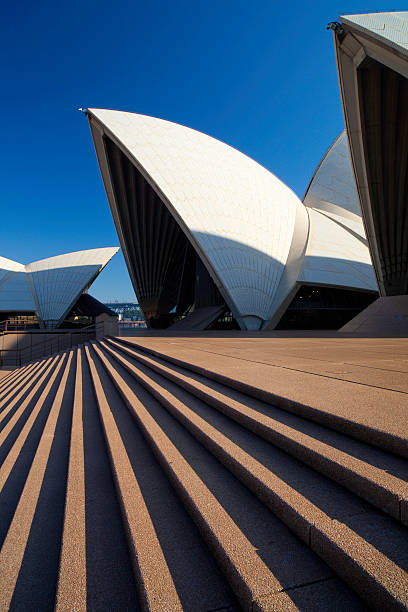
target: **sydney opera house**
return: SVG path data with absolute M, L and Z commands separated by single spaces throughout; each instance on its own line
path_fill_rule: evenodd
M 227 325 L 245 330 L 266 330 L 278 328 L 339 328 L 376 298 L 378 288 L 367 245 L 345 131 L 339 135 L 317 167 L 302 202 L 292 190 L 264 167 L 230 146 L 198 131 L 161 119 L 113 110 L 89 109 L 87 113 L 101 171 L 114 221 L 136 295 L 150 327 L 199 330 L 221 328 Z
M 53 328 L 62 326 L 72 314 L 74 319 L 84 317 L 100 303 L 85 293 L 102 270 L 119 249 L 115 247 L 86 250 L 60 255 L 24 265 L 0 256 L 0 320 L 27 323 L 34 327 Z
M 392 330 L 408 335 L 408 12 L 343 15 L 338 23 L 330 24 L 333 30 L 342 105 L 360 204 L 372 260 L 381 297 L 370 309 L 372 320 Z M 348 327 L 352 332 L 356 327 Z
M 87 113 L 108 200 L 137 298 L 151 327 L 187 329 L 212 329 L 228 325 L 245 330 L 258 330 L 302 328 L 341 328 L 357 315 L 368 307 L 369 316 L 408 321 L 408 153 L 408 29 L 406 12 L 346 15 L 328 26 L 334 33 L 337 66 L 346 130 L 335 140 L 315 171 L 302 201 L 270 171 L 230 146 L 197 131 L 164 120 L 115 110 L 88 109 Z
M 346 131 L 338 135 L 318 165 L 301 199 L 266 168 L 228 145 L 195 130 L 160 119 L 124 112 L 94 109 L 86 110 L 112 215 L 136 295 L 150 327 L 171 331 L 122 333 L 104 312 L 89 330 L 65 333 L 64 326 L 90 306 L 87 288 L 118 249 L 106 248 L 66 254 L 25 265 L 0 257 L 0 315 L 33 317 L 43 329 L 36 333 L 0 333 L 0 612 L 54 611 L 245 612 L 398 612 L 408 611 L 408 428 L 407 423 L 408 251 L 408 12 L 341 17 L 328 27 L 333 30 Z M 161 30 L 154 21 L 154 43 L 170 24 L 164 19 Z M 287 35 L 279 49 L 293 48 L 293 36 Z M 302 50 L 313 35 L 309 17 L 307 36 L 302 37 Z M 230 333 L 197 331 L 228 329 L 248 330 Z M 337 333 L 302 330 L 341 329 Z M 15 355 L 18 368 L 7 371 Z M 128 70 L 119 74 L 129 83 Z
M 408 73 L 407 12 L 341 16 L 341 21 L 328 24 L 333 30 L 342 103 L 346 127 L 324 155 L 308 185 L 303 201 L 270 171 L 232 147 L 198 131 L 165 120 L 122 111 L 95 109 L 86 110 L 111 211 L 136 296 L 149 326 L 184 330 L 225 329 L 260 330 L 287 329 L 340 329 L 367 308 L 391 309 L 394 319 L 408 318 L 408 153 Z M 73 306 L 116 249 L 98 249 L 49 259 L 26 266 L 0 258 L 0 311 L 20 310 L 33 313 L 42 327 L 60 326 Z

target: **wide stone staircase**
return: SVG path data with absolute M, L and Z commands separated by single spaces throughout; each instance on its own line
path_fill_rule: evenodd
M 343 433 L 341 421 L 334 421 L 331 429 L 320 412 L 308 419 L 255 398 L 250 387 L 244 392 L 196 371 L 187 363 L 175 363 L 124 339 L 108 338 L 73 348 L 20 368 L 0 381 L 0 610 L 81 610 L 234 611 L 305 611 L 406 610 L 408 605 L 408 441 L 382 435 L 377 446 L 367 443 L 363 427 L 354 428 L 353 438 Z

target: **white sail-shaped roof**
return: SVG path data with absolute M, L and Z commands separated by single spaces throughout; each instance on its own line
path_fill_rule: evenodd
M 389 44 L 408 52 L 408 11 L 402 12 L 386 12 L 362 14 L 348 15 L 341 16 L 342 22 L 353 26 L 363 33 L 368 33 L 372 36 L 381 40 L 386 40 Z
M 94 281 L 96 277 L 117 251 L 119 247 L 109 247 L 81 251 L 60 255 L 30 263 L 25 265 L 0 257 L 0 311 L 35 311 L 41 322 L 47 326 L 57 326 L 74 304 L 82 292 Z
M 0 311 L 33 311 L 36 309 L 34 299 L 27 280 L 25 265 L 0 256 Z
M 207 135 L 168 121 L 126 112 L 96 109 L 88 111 L 95 141 L 98 128 L 109 136 L 133 162 L 157 192 L 199 253 L 209 272 L 236 316 L 245 322 L 246 328 L 258 327 L 272 316 L 274 302 L 295 234 L 296 219 L 307 218 L 299 198 L 273 174 L 239 151 Z M 117 205 L 112 192 L 107 189 L 113 214 Z M 103 153 L 97 152 L 103 173 Z M 307 232 L 307 221 L 301 239 L 305 243 Z M 126 256 L 126 243 L 121 244 Z
M 349 213 L 358 216 L 361 223 L 361 212 L 352 167 L 346 132 L 344 129 L 327 151 L 318 165 L 306 191 L 303 201 L 307 207 L 321 210 L 329 214 L 336 214 L 344 218 L 353 218 Z
M 303 201 L 308 210 L 310 221 L 310 232 L 304 261 L 298 281 L 314 284 L 322 284 L 372 290 L 377 290 L 377 285 L 372 265 L 360 211 L 359 201 L 354 178 L 346 133 L 344 129 L 323 157 L 316 170 L 308 187 Z
M 408 121 L 407 102 L 408 72 L 408 11 L 341 16 L 333 31 L 339 82 L 344 116 L 363 219 L 379 289 L 380 295 L 402 295 L 408 293 L 408 260 L 406 247 L 408 235 L 404 214 L 406 207 L 406 191 L 404 184 L 406 173 L 406 138 Z
M 242 329 L 274 328 L 301 284 L 307 283 L 377 291 L 377 287 L 372 268 L 359 207 L 346 137 L 344 131 L 335 141 L 320 163 L 307 189 L 304 203 L 273 174 L 248 157 L 222 142 L 189 128 L 160 119 L 119 111 L 92 109 L 87 111 L 99 163 L 116 228 L 139 302 L 150 292 L 159 296 L 145 301 L 149 319 L 159 313 L 160 291 L 166 281 L 154 283 L 152 260 L 158 257 L 156 243 L 175 242 L 174 252 L 187 249 L 175 240 L 174 223 L 181 229 L 205 266 Z M 154 212 L 162 206 L 170 220 L 161 213 L 152 221 Z M 153 234 L 160 223 L 162 233 Z

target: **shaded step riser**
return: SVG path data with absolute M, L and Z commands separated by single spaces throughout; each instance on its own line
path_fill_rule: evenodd
M 1 403 L 4 397 L 8 395 L 16 386 L 20 382 L 25 378 L 29 377 L 29 373 L 19 373 L 18 377 L 15 374 L 12 378 L 8 377 L 0 389 L 0 406 L 1 408 Z
M 31 526 L 36 508 L 50 452 L 60 408 L 64 397 L 66 383 L 70 371 L 73 356 L 71 351 L 64 365 L 64 372 L 44 429 L 28 476 L 5 540 L 0 553 L 0 591 L 2 595 L 2 605 L 5 610 L 9 607 L 17 581 L 27 544 Z
M 35 609 L 70 609 L 112 609 L 103 598 L 109 587 L 98 587 L 100 567 L 96 567 L 88 545 L 89 505 L 96 489 L 85 485 L 86 448 L 94 438 L 95 429 L 84 437 L 85 414 L 91 415 L 99 431 L 98 458 L 103 457 L 125 560 L 120 566 L 111 555 L 105 570 L 116 580 L 114 573 L 126 568 L 126 588 L 132 589 L 133 605 L 121 609 L 139 609 L 127 549 L 133 562 L 141 609 L 157 612 L 181 612 L 185 607 L 172 568 L 172 562 L 162 548 L 163 527 L 152 520 L 151 508 L 143 497 L 153 484 L 132 464 L 130 442 L 147 443 L 145 452 L 157 458 L 161 477 L 181 509 L 180 499 L 201 535 L 246 612 L 270 612 L 313 609 L 326 612 L 331 603 L 322 607 L 319 597 L 313 600 L 313 608 L 301 592 L 313 583 L 296 581 L 288 589 L 279 582 L 282 576 L 279 565 L 268 565 L 261 540 L 254 544 L 246 523 L 236 522 L 236 510 L 216 488 L 213 492 L 201 464 L 229 491 L 236 485 L 240 490 L 235 499 L 246 499 L 245 510 L 259 508 L 278 524 L 271 511 L 309 546 L 310 551 L 286 530 L 287 535 L 324 569 L 318 582 L 327 596 L 326 584 L 333 583 L 333 610 L 342 587 L 348 594 L 343 601 L 352 602 L 337 609 L 360 610 L 357 600 L 337 578 L 333 578 L 329 566 L 375 609 L 404 610 L 408 608 L 406 558 L 395 553 L 393 546 L 407 552 L 404 542 L 404 528 L 357 499 L 345 491 L 337 495 L 334 484 L 315 472 L 319 472 L 356 493 L 373 485 L 339 463 L 301 441 L 292 416 L 289 431 L 262 420 L 258 414 L 220 390 L 213 391 L 206 382 L 170 368 L 111 339 L 80 348 L 76 348 L 18 370 L 0 390 L 8 402 L 0 416 L 4 426 L 0 436 L 5 460 L 0 468 L 0 493 L 6 492 L 0 503 L 6 502 L 10 483 L 17 488 L 2 536 L 4 541 L 0 554 L 0 610 L 25 608 L 29 591 Z M 348 510 L 333 514 L 317 494 L 309 495 L 308 485 L 320 485 L 334 494 L 333 510 L 344 498 Z M 381 495 L 381 506 L 392 514 L 399 497 L 377 486 L 362 497 Z M 302 478 L 311 467 L 312 476 L 302 488 L 275 462 L 279 452 L 286 470 L 296 465 Z M 360 526 L 370 520 L 377 533 L 383 527 L 392 542 L 389 548 Z M 203 606 L 198 597 L 190 612 L 226 608 Z M 91 480 L 99 482 L 98 461 L 87 456 L 93 464 Z M 127 437 L 126 428 L 132 425 L 133 417 L 138 438 Z M 401 501 L 402 518 L 408 523 L 408 506 L 405 499 Z M 54 508 L 58 521 L 46 519 L 45 508 Z M 105 509 L 98 518 L 103 531 L 108 514 Z M 92 593 L 87 592 L 90 573 L 95 579 Z M 358 521 L 349 520 L 351 507 L 358 513 Z M 276 539 L 269 555 L 283 544 Z M 145 479 L 145 489 L 139 487 L 138 478 Z M 273 461 L 262 461 L 273 452 Z M 49 584 L 40 585 L 44 574 Z M 52 524 L 49 534 L 43 527 Z
M 139 486 L 134 475 L 130 462 L 104 393 L 97 367 L 87 345 L 85 350 L 92 377 L 102 425 L 111 463 L 112 471 L 122 512 L 123 519 L 128 539 L 130 551 L 139 588 L 140 599 L 143 610 L 181 612 L 182 608 L 145 503 Z M 161 580 L 156 580 L 159 575 Z
M 22 367 L 10 372 L 0 380 L 0 398 L 7 387 L 18 379 L 25 375 L 31 370 L 38 364 L 32 364 Z
M 93 345 L 105 368 L 152 449 L 158 460 L 197 526 L 244 609 L 250 611 L 254 602 L 258 601 L 270 593 L 281 591 L 280 585 L 256 553 L 254 548 L 210 492 L 153 419 L 146 411 L 106 356 L 97 346 Z
M 0 413 L 0 421 L 11 407 L 16 405 L 30 394 L 37 385 L 40 380 L 44 381 L 50 364 L 54 363 L 58 356 L 58 354 L 42 362 L 27 378 L 23 376 L 21 380 L 19 378 L 16 385 L 13 386 L 9 393 L 5 394 L 0 404 L 1 408 Z
M 356 422 L 348 420 L 334 414 L 329 414 L 311 406 L 297 402 L 291 399 L 258 388 L 251 385 L 199 366 L 194 364 L 160 352 L 150 347 L 131 342 L 121 338 L 120 342 L 148 354 L 198 374 L 256 399 L 332 429 L 356 439 L 398 455 L 408 459 L 408 443 L 406 439 Z
M 399 600 L 403 601 L 407 596 L 403 586 L 406 580 L 405 573 L 345 525 L 331 519 L 302 496 L 275 477 L 266 469 L 226 439 L 220 433 L 194 414 L 187 406 L 183 405 L 173 396 L 130 363 L 120 354 L 105 345 L 105 350 L 142 384 L 145 388 L 207 448 L 281 519 L 338 573 L 355 588 L 359 586 L 358 590 L 371 605 L 381 605 L 398 609 Z M 390 582 L 382 583 L 380 568 L 387 574 L 391 574 L 395 578 Z M 351 551 L 360 551 L 357 563 Z M 366 559 L 376 559 L 377 564 L 366 563 Z M 342 545 L 343 540 L 348 546 Z
M 36 421 L 43 407 L 49 396 L 55 382 L 59 376 L 64 364 L 62 357 L 56 364 L 55 369 L 51 372 L 52 365 L 50 366 L 49 377 L 42 392 L 37 401 L 36 401 L 14 443 L 3 462 L 0 469 L 0 493 L 9 478 L 11 472 L 14 467 Z M 7 437 L 12 431 L 14 426 L 23 413 L 22 409 L 25 409 L 25 403 L 23 403 L 16 412 L 11 420 L 7 424 L 0 434 L 0 445 L 3 444 Z
M 61 552 L 59 572 L 59 577 L 55 608 L 56 612 L 63 612 L 68 609 L 86 610 L 86 546 L 85 489 L 82 402 L 82 350 L 76 349 L 76 360 L 75 384 L 71 432 L 69 461 Z
M 9 419 L 1 430 L 0 435 L 0 444 L 3 444 L 9 434 L 25 411 L 38 396 L 40 397 L 40 402 L 41 404 L 41 399 L 44 395 L 44 390 L 48 388 L 49 382 L 49 377 L 53 378 L 60 359 L 56 356 L 51 362 L 46 364 L 43 372 L 29 392 L 30 393 L 26 393 L 27 389 L 23 389 L 19 395 L 0 413 L 0 423 L 5 422 L 8 416 L 11 415 Z M 20 403 L 21 398 L 25 398 Z
M 8 381 L 13 378 L 17 375 L 15 370 L 11 370 L 4 376 L 0 378 L 0 390 L 1 390 L 3 386 L 7 384 L 7 380 Z
M 0 410 L 1 410 L 17 397 L 20 398 L 24 392 L 30 389 L 37 380 L 46 367 L 51 362 L 51 358 L 50 360 L 43 361 L 32 370 L 26 374 L 25 373 L 20 377 L 5 391 L 0 400 Z
M 95 356 L 94 362 L 97 367 L 102 386 L 142 493 L 181 602 L 186 611 L 225 609 L 229 612 L 240 612 L 234 596 L 212 555 L 204 544 L 199 531 L 186 510 L 132 415 L 120 396 L 109 375 Z M 225 477 L 230 484 L 233 477 L 186 433 L 150 395 L 137 384 L 137 391 L 132 387 L 140 401 L 156 420 L 158 412 L 170 425 L 170 433 L 163 422 L 158 423 L 190 464 L 190 450 L 203 453 L 205 458 L 198 463 L 202 478 L 201 470 L 220 486 Z M 266 515 L 256 499 L 256 508 L 249 511 L 253 516 L 247 519 L 256 534 L 265 529 L 266 533 L 264 541 L 268 541 L 270 531 L 259 515 Z M 288 584 L 298 584 L 303 570 L 303 563 L 296 563 L 295 579 Z M 119 605 L 115 608 L 115 600 L 111 598 L 104 607 L 102 599 L 98 609 L 121 609 Z M 313 565 L 310 571 L 308 562 L 306 570 L 312 579 L 320 577 L 320 570 Z M 106 444 L 102 439 L 104 464 L 109 462 Z M 93 518 L 88 511 L 88 526 L 94 530 Z M 92 417 L 100 422 L 96 402 Z M 98 523 L 96 535 L 105 529 L 105 523 Z M 178 447 L 180 433 L 187 446 Z M 93 404 L 94 391 L 92 386 L 92 401 L 88 394 L 87 405 Z M 247 501 L 248 497 L 241 485 L 236 483 Z M 228 497 L 231 491 L 229 485 L 223 490 Z M 90 476 L 88 487 L 94 485 L 94 478 Z M 178 432 L 175 440 L 172 434 L 175 426 Z M 97 560 L 89 565 L 91 572 L 96 565 Z M 88 369 L 84 368 L 86 386 Z M 104 500 L 100 498 L 99 503 L 105 509 Z M 208 461 L 211 465 L 210 472 L 206 471 Z M 192 466 L 197 472 L 197 461 Z M 85 442 L 89 450 L 89 437 Z M 359 612 L 351 605 L 353 612 Z M 121 567 L 121 576 L 125 575 Z M 131 611 L 135 608 L 129 605 Z M 89 413 L 86 407 L 85 414 Z M 109 593 L 113 590 L 111 585 Z M 102 428 L 100 433 L 103 438 Z M 239 499 L 239 494 L 234 497 Z
M 176 384 L 262 438 L 285 451 L 319 472 L 330 478 L 407 525 L 406 517 L 402 512 L 402 507 L 408 502 L 408 484 L 387 474 L 387 486 L 382 485 L 386 474 L 381 470 L 377 470 L 366 464 L 338 451 L 334 453 L 332 448 L 275 421 L 231 400 L 227 404 L 228 398 L 224 399 L 212 389 L 206 390 L 203 384 L 187 380 L 185 375 L 172 371 L 164 365 L 156 363 L 150 359 L 116 342 L 108 340 L 104 343 L 115 348 Z M 401 499 L 405 491 L 406 499 Z

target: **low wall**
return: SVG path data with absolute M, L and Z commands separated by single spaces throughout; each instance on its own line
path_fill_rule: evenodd
M 99 339 L 107 335 L 115 336 L 119 335 L 117 318 L 104 313 L 96 317 L 95 326 L 89 329 L 79 330 L 64 329 L 52 330 L 33 330 L 4 332 L 0 333 L 0 366 L 20 366 L 37 359 L 45 358 L 51 355 L 96 338 Z
M 96 338 L 99 339 L 105 336 L 119 336 L 118 322 L 118 318 L 109 315 L 105 313 L 103 313 L 95 317 L 95 322 Z
M 8 332 L 0 333 L 0 365 L 16 365 L 18 366 L 33 360 L 42 358 L 85 342 L 95 336 L 95 332 L 76 330 L 60 330 L 53 332 L 45 330 L 32 330 L 30 331 Z

